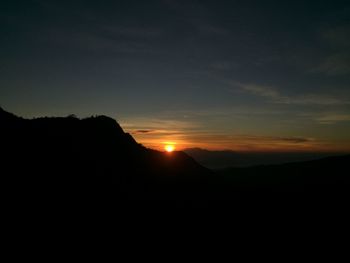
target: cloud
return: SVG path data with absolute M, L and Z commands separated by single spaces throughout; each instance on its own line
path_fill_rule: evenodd
M 222 27 L 211 24 L 208 22 L 202 20 L 200 21 L 192 23 L 197 27 L 197 28 L 200 33 L 207 35 L 222 36 L 226 36 L 230 35 L 230 32 L 226 29 Z
M 196 147 L 212 150 L 219 150 L 250 151 L 260 152 L 273 151 L 279 152 L 284 151 L 317 151 L 330 150 L 344 146 L 332 144 L 328 141 L 320 140 L 319 138 L 299 135 L 294 136 L 274 134 L 268 135 L 262 135 L 245 133 L 240 134 L 231 130 L 221 131 L 223 130 L 212 130 L 198 120 L 197 114 L 195 118 L 190 117 L 183 120 L 178 120 L 170 118 L 168 112 L 169 118 L 151 118 L 144 117 L 138 118 L 128 118 L 128 122 L 120 122 L 123 128 L 134 136 L 137 141 L 148 147 L 160 150 L 163 150 L 163 145 L 167 142 L 173 142 L 178 150 Z M 331 113 L 322 115 L 313 115 L 305 116 L 307 121 L 311 123 L 314 121 L 324 124 L 334 122 L 345 121 L 350 120 L 350 115 L 342 114 Z M 204 112 L 204 117 L 211 113 Z
M 287 104 L 308 105 L 345 105 L 350 104 L 350 100 L 342 99 L 325 95 L 302 95 L 304 96 L 294 97 L 282 97 L 278 103 Z
M 321 145 L 319 141 L 313 138 L 305 137 L 288 137 L 274 136 L 242 135 L 233 134 L 233 135 L 226 134 L 204 133 L 196 133 L 192 134 L 188 134 L 184 140 L 191 142 L 191 147 L 199 147 L 208 149 L 212 150 L 214 149 L 221 150 L 226 149 L 226 150 L 249 151 L 264 151 L 275 150 L 279 151 L 292 150 L 308 150 L 313 148 L 315 149 Z
M 274 143 L 285 144 L 299 144 L 304 143 L 316 141 L 314 140 L 316 139 L 304 137 L 290 137 L 270 136 L 263 136 L 243 135 L 238 135 L 237 134 L 236 139 L 242 140 L 243 139 L 247 141 L 256 142 Z
M 174 131 L 179 130 L 186 130 L 190 129 L 192 130 L 198 127 L 195 123 L 187 121 L 185 121 L 169 118 L 168 119 L 162 118 L 154 118 L 139 117 L 135 118 L 127 118 L 129 119 L 125 122 L 121 121 L 122 128 L 123 127 L 127 129 L 138 131 L 136 130 L 153 130 L 155 131 L 170 130 Z
M 228 28 L 218 24 L 216 19 L 214 20 L 211 15 L 212 11 L 208 6 L 208 5 L 200 1 L 192 1 L 170 0 L 162 0 L 166 7 L 170 9 L 176 13 L 175 18 L 182 23 L 186 24 L 187 30 L 192 31 L 191 38 L 200 36 L 209 37 L 223 37 L 230 36 L 231 32 Z
M 156 130 L 136 130 L 131 132 L 134 134 L 143 134 L 152 133 L 156 132 Z
M 349 51 L 350 45 L 350 25 L 346 24 L 335 27 L 328 28 L 321 30 L 321 39 L 323 39 L 325 44 L 330 48 L 330 53 L 326 54 L 320 61 L 309 70 L 309 72 L 314 73 L 322 73 L 326 75 L 331 76 L 345 75 L 350 74 L 350 55 Z
M 143 135 L 148 136 L 176 136 L 178 137 L 185 133 L 183 132 L 185 131 L 175 130 L 164 130 L 166 129 L 160 130 L 162 129 L 156 130 L 157 129 L 151 130 L 139 130 L 127 129 L 128 132 L 134 135 L 138 135 L 143 136 Z
M 209 131 L 203 127 L 192 128 L 186 125 L 181 128 L 167 127 L 162 125 L 158 126 L 158 129 L 148 129 L 149 125 L 142 129 L 135 129 L 131 127 L 139 127 L 144 124 L 139 123 L 136 125 L 127 125 L 126 130 L 135 136 L 136 140 L 148 147 L 159 149 L 161 150 L 164 143 L 170 141 L 174 143 L 178 149 L 197 147 L 209 149 L 226 149 L 248 151 L 282 150 L 297 150 L 308 149 L 318 143 L 313 138 L 296 136 L 265 136 L 241 134 L 231 134 L 228 132 Z
M 116 41 L 108 37 L 99 35 L 84 29 L 74 29 L 68 30 L 64 28 L 56 27 L 52 26 L 50 29 L 48 28 L 41 29 L 41 33 L 39 37 L 39 41 L 44 43 L 50 45 L 54 44 L 64 48 L 72 49 L 77 49 L 92 52 L 90 51 L 98 52 L 96 51 L 111 52 L 132 53 L 137 52 L 140 48 L 136 48 L 131 41 Z
M 329 114 L 316 118 L 316 122 L 317 121 L 322 124 L 332 124 L 340 122 L 350 122 L 350 114 Z
M 343 75 L 345 75 L 350 74 L 350 54 L 336 54 L 327 57 L 318 65 L 310 70 L 310 72 L 315 73 L 323 73 L 330 76 Z
M 120 36 L 125 37 L 142 39 L 143 38 L 152 38 L 161 36 L 163 32 L 160 28 L 150 27 L 143 26 L 143 27 L 137 26 L 139 27 L 133 26 L 120 26 L 110 25 L 103 28 L 102 28 L 105 33 L 112 37 Z
M 319 94 L 305 94 L 297 96 L 287 96 L 282 94 L 276 89 L 272 87 L 268 86 L 253 84 L 249 84 L 235 83 L 236 87 L 237 86 L 243 91 L 254 95 L 263 97 L 269 99 L 273 103 L 280 104 L 303 105 L 346 105 L 350 104 L 350 100 L 346 98 L 341 98 L 334 96 Z
M 234 69 L 238 68 L 238 64 L 233 62 L 225 61 L 218 61 L 209 65 L 209 68 L 214 70 L 223 71 L 228 71 L 234 68 Z
M 314 140 L 314 139 L 309 138 L 295 137 L 277 137 L 274 139 L 278 140 L 292 143 L 297 143 L 295 144 L 301 143 L 310 142 Z
M 264 97 L 275 99 L 281 99 L 282 97 L 279 93 L 279 92 L 268 86 L 259 85 L 253 84 L 239 84 L 239 85 L 243 90 L 252 94 Z
M 333 46 L 340 47 L 350 47 L 350 25 L 342 25 L 332 28 L 328 28 L 322 31 L 322 36 L 327 42 Z

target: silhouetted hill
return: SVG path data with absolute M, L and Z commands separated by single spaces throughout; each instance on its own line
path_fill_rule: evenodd
M 168 154 L 148 149 L 137 143 L 130 134 L 124 132 L 117 122 L 109 117 L 101 116 L 81 119 L 71 116 L 64 118 L 38 118 L 29 120 L 20 118 L 2 110 L 0 110 L 2 158 L 3 168 L 2 178 L 16 187 L 22 186 L 24 192 L 30 189 L 48 194 L 54 192 L 59 196 L 66 190 L 71 195 L 91 192 L 102 193 L 107 192 L 115 198 L 122 200 L 137 199 L 146 200 L 144 199 L 176 200 L 191 199 L 193 195 L 197 195 L 203 181 L 210 171 L 196 163 L 191 157 L 181 152 L 175 152 Z
M 229 167 L 246 167 L 260 165 L 265 165 L 280 164 L 294 162 L 300 162 L 314 160 L 336 155 L 342 156 L 343 154 L 321 152 L 237 152 L 229 150 L 225 150 L 215 151 L 198 148 L 189 148 L 184 150 L 184 152 L 191 156 L 198 162 L 208 168 L 213 169 L 221 169 Z
M 277 200 L 282 201 L 297 202 L 304 205 L 307 202 L 313 202 L 313 205 L 331 203 L 335 206 L 346 204 L 350 199 L 350 193 L 349 189 L 350 183 L 349 169 L 350 155 L 343 155 L 345 156 L 329 157 L 317 160 L 303 162 L 289 163 L 278 165 L 267 165 L 244 168 L 229 168 L 216 172 L 225 178 L 229 185 L 234 185 L 235 191 L 229 190 L 229 192 L 243 193 L 239 198 L 259 198 L 268 199 L 274 202 Z
M 267 166 L 259 166 L 248 168 L 231 168 L 214 173 L 200 165 L 193 159 L 183 152 L 165 153 L 145 148 L 134 140 L 130 134 L 124 132 L 116 121 L 106 116 L 101 116 L 79 119 L 74 116 L 48 118 L 24 119 L 0 109 L 0 140 L 2 153 L 1 162 L 1 181 L 7 192 L 8 199 L 26 203 L 40 204 L 47 207 L 63 204 L 71 208 L 84 205 L 123 205 L 132 200 L 144 201 L 148 200 L 175 201 L 184 204 L 206 205 L 215 200 L 235 201 L 242 205 L 254 202 L 272 202 L 282 204 L 289 202 L 303 204 L 307 201 L 322 202 L 333 202 L 337 204 L 344 204 L 349 201 L 349 168 L 350 156 L 333 157 L 314 161 Z

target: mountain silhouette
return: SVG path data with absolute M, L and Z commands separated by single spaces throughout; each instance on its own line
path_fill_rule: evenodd
M 192 157 L 202 165 L 211 169 L 221 169 L 229 167 L 247 167 L 261 165 L 272 165 L 288 163 L 295 162 L 301 162 L 320 159 L 326 157 L 338 155 L 339 156 L 344 155 L 344 153 L 338 153 L 330 152 L 332 153 L 322 152 L 238 152 L 230 150 L 215 150 L 217 151 L 203 149 L 199 148 L 188 148 L 183 150 L 186 153 Z
M 19 117 L 0 109 L 0 135 L 2 155 L 1 160 L 1 181 L 12 201 L 23 203 L 28 202 L 48 206 L 64 204 L 71 208 L 85 204 L 127 204 L 134 201 L 143 202 L 154 200 L 165 202 L 172 201 L 184 204 L 206 205 L 215 200 L 236 201 L 240 203 L 269 201 L 278 203 L 293 202 L 304 204 L 305 200 L 335 202 L 344 204 L 349 201 L 349 155 L 304 162 L 280 165 L 258 166 L 246 168 L 230 168 L 214 172 L 202 166 L 184 152 L 167 153 L 149 149 L 136 142 L 130 134 L 126 133 L 114 119 L 104 116 L 97 116 L 81 119 L 74 116 L 26 119 Z
M 297 203 L 303 206 L 312 202 L 314 205 L 330 203 L 335 206 L 340 205 L 345 205 L 350 199 L 350 195 L 349 188 L 350 184 L 349 167 L 350 155 L 327 157 L 322 159 L 302 162 L 289 163 L 277 165 L 262 165 L 245 168 L 227 168 L 216 172 L 227 179 L 228 184 L 232 186 L 230 193 L 239 193 L 247 198 L 262 198 L 266 200 L 281 202 Z
M 61 196 L 61 191 L 65 191 L 70 195 L 80 195 L 92 192 L 105 194 L 107 192 L 117 199 L 126 200 L 134 199 L 143 200 L 155 199 L 160 200 L 190 200 L 203 191 L 206 179 L 212 172 L 201 166 L 185 153 L 181 152 L 174 152 L 170 154 L 148 149 L 136 142 L 130 134 L 124 132 L 118 123 L 111 118 L 104 116 L 99 116 L 83 119 L 79 119 L 74 116 L 62 117 L 26 119 L 20 118 L 1 109 L 0 114 L 3 173 L 3 180 L 7 180 L 16 188 L 20 186 L 22 193 L 32 191 Z

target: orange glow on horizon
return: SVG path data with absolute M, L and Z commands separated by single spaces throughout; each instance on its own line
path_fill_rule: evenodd
M 189 148 L 199 148 L 211 151 L 233 151 L 237 152 L 260 153 L 264 152 L 269 153 L 312 153 L 316 152 L 335 153 L 344 153 L 346 154 L 350 152 L 350 142 L 343 142 L 329 139 L 329 140 L 314 138 L 305 138 L 282 136 L 273 136 L 243 135 L 209 134 L 205 132 L 192 133 L 190 132 L 171 135 L 161 133 L 159 134 L 153 130 L 150 132 L 136 132 L 140 130 L 135 131 L 128 131 L 132 134 L 136 141 L 148 148 L 160 151 L 164 151 L 170 153 L 174 151 L 182 151 Z
M 174 151 L 175 150 L 175 146 L 170 144 L 168 144 L 164 146 L 165 151 L 170 153 Z

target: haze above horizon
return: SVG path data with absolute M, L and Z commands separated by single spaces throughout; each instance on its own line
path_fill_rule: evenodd
M 165 145 L 173 145 L 178 150 L 197 147 L 212 150 L 256 151 L 317 152 L 350 152 L 350 21 L 350 1 L 221 1 L 205 0 L 103 1 L 46 1 L 42 0 L 10 1 L 5 0 L 0 2 L 0 54 L 2 61 L 0 68 L 0 107 L 23 117 L 76 115 L 80 117 L 101 114 L 115 118 L 127 132 L 131 133 L 137 141 L 149 147 L 163 150 Z

